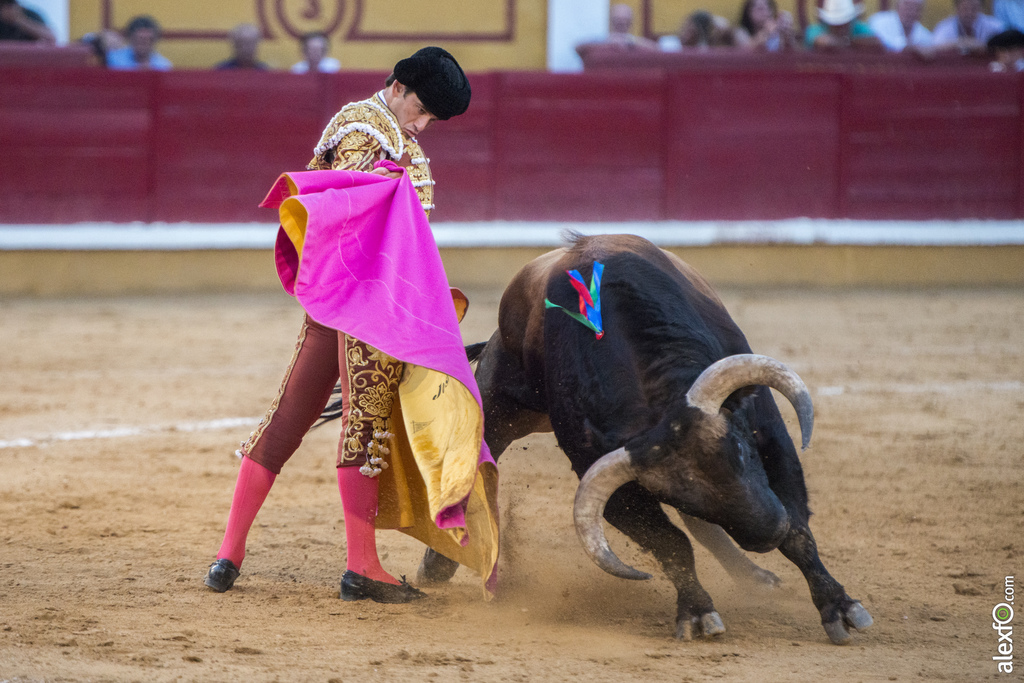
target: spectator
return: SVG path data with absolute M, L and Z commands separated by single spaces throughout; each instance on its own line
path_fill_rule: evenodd
M 125 30 L 128 46 L 107 53 L 107 66 L 112 69 L 119 70 L 169 70 L 173 67 L 170 61 L 155 51 L 155 45 L 160 36 L 160 27 L 152 17 L 146 16 L 140 16 L 131 20 Z
M 998 19 L 1003 22 L 1007 29 L 1015 29 L 1024 32 L 1024 0 L 994 0 L 993 15 Z
M 658 49 L 657 43 L 650 39 L 632 34 L 632 28 L 634 19 L 633 10 L 628 4 L 615 4 L 610 7 L 609 20 L 610 30 L 606 42 L 611 45 L 616 45 L 630 49 Z
M 932 33 L 919 22 L 923 11 L 924 0 L 897 0 L 896 9 L 876 13 L 868 19 L 868 25 L 889 52 L 901 52 L 909 46 L 913 48 L 929 48 L 932 43 Z
M 869 26 L 857 18 L 863 13 L 863 4 L 854 4 L 853 0 L 824 0 L 823 6 L 818 9 L 819 22 L 809 27 L 805 34 L 805 42 L 807 46 L 819 51 L 840 51 L 848 49 L 877 52 L 881 52 L 884 48 Z
M 24 8 L 18 4 L 16 0 L 0 0 L 0 40 L 34 41 L 44 43 L 55 44 L 56 40 L 55 35 L 46 25 L 43 17 L 33 10 Z
M 87 33 L 80 40 L 81 43 L 90 47 L 93 52 L 93 60 L 95 65 L 102 67 L 107 67 L 107 56 L 111 51 L 123 48 L 126 45 L 122 36 L 116 31 L 109 29 L 105 29 L 98 32 Z
M 1017 72 L 1024 71 L 1024 33 L 1016 29 L 1008 29 L 990 38 L 987 45 L 993 60 L 990 64 L 990 70 L 994 72 Z
M 325 34 L 320 32 L 306 33 L 301 40 L 301 49 L 305 59 L 291 67 L 290 72 L 299 74 L 311 72 L 332 73 L 340 71 L 341 67 L 340 61 L 328 55 L 330 48 L 329 37 Z
M 231 59 L 217 64 L 215 68 L 219 70 L 226 69 L 243 69 L 266 70 L 270 67 L 263 62 L 258 61 L 256 57 L 261 36 L 259 29 L 253 24 L 244 23 L 236 26 L 229 32 L 228 37 L 232 46 L 233 55 Z
M 703 50 L 719 47 L 731 47 L 733 43 L 733 29 L 727 19 L 704 10 L 698 10 L 691 13 L 683 22 L 679 30 L 678 37 L 679 50 L 691 49 Z
M 733 31 L 733 45 L 747 50 L 775 52 L 795 47 L 795 34 L 793 18 L 789 12 L 778 10 L 775 0 L 746 0 L 743 5 L 738 26 Z
M 984 54 L 988 51 L 987 44 L 988 40 L 1005 29 L 1003 22 L 990 15 L 983 14 L 981 0 L 954 0 L 955 13 L 939 22 L 932 33 L 935 46 L 941 48 L 958 48 L 961 54 Z
M 576 51 L 585 61 L 585 53 L 592 48 L 607 48 L 627 50 L 647 50 L 654 51 L 659 50 L 659 44 L 652 40 L 632 33 L 632 27 L 634 18 L 632 9 L 629 5 L 621 4 L 613 4 L 609 11 L 609 33 L 605 39 L 597 41 L 583 43 L 577 46 Z

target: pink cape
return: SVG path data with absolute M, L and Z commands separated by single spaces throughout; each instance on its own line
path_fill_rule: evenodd
M 451 292 L 436 243 L 419 199 L 406 173 L 396 180 L 364 172 L 327 170 L 289 173 L 280 176 L 260 206 L 276 209 L 287 201 L 298 201 L 308 216 L 300 254 L 284 226 L 279 230 L 275 251 L 278 273 L 285 290 L 296 297 L 310 317 L 319 323 L 344 332 L 399 360 L 443 373 L 462 383 L 481 406 L 480 393 L 465 353 Z M 465 501 L 441 510 L 434 522 L 442 529 L 465 526 Z M 482 439 L 478 464 L 495 464 L 486 444 Z

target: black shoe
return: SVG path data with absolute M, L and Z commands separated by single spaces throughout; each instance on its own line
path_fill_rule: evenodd
M 210 565 L 210 567 L 204 581 L 205 585 L 209 587 L 215 591 L 223 593 L 230 589 L 239 575 L 239 570 L 230 559 L 223 558 Z
M 376 602 L 393 604 L 410 602 L 427 596 L 426 594 L 408 584 L 403 576 L 399 585 L 374 580 L 347 569 L 342 578 L 340 589 L 340 599 L 347 601 L 356 601 L 366 599 L 370 599 Z

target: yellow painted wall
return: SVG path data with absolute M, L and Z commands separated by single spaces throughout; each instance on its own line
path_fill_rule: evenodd
M 428 43 L 448 48 L 468 71 L 545 69 L 547 0 L 218 0 L 75 0 L 70 3 L 71 39 L 102 28 L 107 15 L 113 28 L 122 28 L 134 15 L 151 14 L 169 34 L 157 48 L 179 68 L 208 68 L 229 57 L 230 51 L 226 38 L 179 37 L 174 34 L 223 34 L 238 23 L 249 22 L 261 27 L 269 37 L 261 44 L 260 57 L 275 69 L 285 69 L 301 59 L 296 34 L 332 27 L 332 56 L 341 60 L 343 68 L 355 70 L 389 70 L 397 61 Z M 622 0 L 635 8 L 637 33 L 642 28 L 645 10 L 650 12 L 649 23 L 653 35 L 675 33 L 686 15 L 697 9 L 706 9 L 736 23 L 743 0 Z M 952 0 L 926 0 L 923 22 L 929 28 L 952 12 Z M 796 13 L 796 0 L 777 0 L 779 7 Z M 868 14 L 878 11 L 879 0 L 866 0 L 865 7 Z M 349 39 L 352 32 L 386 37 L 357 40 Z M 815 0 L 805 0 L 813 22 Z
M 425 45 L 440 45 L 450 50 L 468 71 L 546 68 L 546 0 L 218 0 L 76 0 L 70 3 L 71 39 L 103 27 L 105 15 L 109 15 L 112 28 L 123 28 L 131 18 L 140 14 L 152 15 L 161 25 L 166 34 L 157 49 L 178 68 L 208 68 L 230 57 L 229 42 L 224 38 L 179 37 L 174 34 L 225 33 L 238 23 L 254 23 L 270 36 L 261 43 L 259 57 L 275 69 L 286 69 L 302 59 L 296 35 L 331 28 L 332 56 L 340 60 L 345 70 L 390 70 L 396 62 Z M 352 32 L 371 36 L 367 39 L 349 39 Z
M 871 287 L 897 288 L 916 287 L 1024 287 L 1024 246 L 964 247 L 838 246 L 816 245 L 756 245 L 734 244 L 670 249 L 701 272 L 714 286 Z M 162 292 L 281 291 L 270 249 L 260 250 L 180 251 L 0 251 L 0 297 L 37 296 L 117 295 Z M 514 274 L 524 265 L 548 248 L 445 248 L 440 251 L 450 283 L 464 287 L 504 288 Z

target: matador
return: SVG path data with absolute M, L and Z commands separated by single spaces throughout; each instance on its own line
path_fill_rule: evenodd
M 315 321 L 308 306 L 295 349 L 278 394 L 267 412 L 237 454 L 242 458 L 222 546 L 206 576 L 205 585 L 221 593 L 233 587 L 244 559 L 247 534 L 277 475 L 325 408 L 336 386 L 340 389 L 341 434 L 337 454 L 337 477 L 344 513 L 347 548 L 346 570 L 341 580 L 340 597 L 345 600 L 371 599 L 378 602 L 401 603 L 421 598 L 424 594 L 403 580 L 397 580 L 380 565 L 374 527 L 378 526 L 379 476 L 389 466 L 396 443 L 393 413 L 406 364 L 342 330 Z M 313 171 L 361 171 L 396 179 L 406 173 L 427 217 L 433 207 L 434 185 L 427 159 L 416 138 L 428 125 L 466 112 L 471 96 L 469 81 L 453 56 L 439 47 L 427 47 L 396 64 L 383 89 L 368 99 L 345 105 L 326 126 L 307 168 Z

